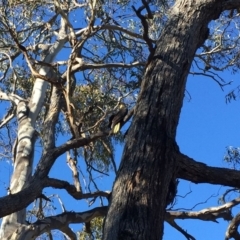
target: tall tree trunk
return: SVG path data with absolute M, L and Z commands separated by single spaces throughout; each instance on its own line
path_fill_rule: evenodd
M 36 139 L 35 124 L 36 120 L 41 109 L 45 98 L 47 87 L 49 83 L 41 79 L 37 78 L 34 85 L 32 96 L 28 105 L 27 106 L 27 101 L 23 101 L 17 104 L 18 136 L 15 145 L 15 151 L 13 151 L 14 165 L 14 169 L 9 189 L 9 193 L 12 194 L 16 193 L 20 191 L 26 187 L 30 178 L 32 174 L 32 167 L 34 151 L 35 137 Z M 19 211 L 4 217 L 1 225 L 0 234 L 0 240 L 10 239 L 10 237 L 17 228 L 26 221 L 26 208 Z M 63 33 L 59 38 L 58 42 L 52 45 L 52 46 L 49 50 L 48 54 L 44 60 L 47 63 L 52 62 L 53 60 L 62 48 L 66 41 L 66 37 Z M 50 67 L 42 67 L 39 72 L 42 75 L 47 76 L 51 76 Z M 47 147 L 45 143 L 45 150 Z
M 188 0 L 177 1 L 170 11 L 169 20 L 164 29 L 157 43 L 157 47 L 154 55 L 146 69 L 133 120 L 127 136 L 123 157 L 113 189 L 111 201 L 104 228 L 104 240 L 129 240 L 161 239 L 163 232 L 163 225 L 166 205 L 166 201 L 170 184 L 174 180 L 177 169 L 177 163 L 174 156 L 179 150 L 175 142 L 176 132 L 183 100 L 187 76 L 196 50 L 201 46 L 208 35 L 208 23 L 214 18 L 218 16 L 221 11 L 217 4 L 220 5 L 219 1 L 199 0 L 200 1 Z

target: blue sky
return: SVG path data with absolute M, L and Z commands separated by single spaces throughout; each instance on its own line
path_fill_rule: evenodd
M 226 94 L 239 84 L 239 79 L 237 75 L 231 75 L 229 73 L 220 75 L 228 81 L 233 80 L 232 85 L 225 87 L 223 92 L 215 82 L 208 78 L 196 76 L 190 76 L 187 85 L 187 89 L 191 96 L 191 100 L 186 96 L 182 110 L 177 135 L 177 139 L 181 152 L 198 161 L 203 162 L 210 166 L 227 167 L 229 166 L 222 160 L 225 153 L 226 147 L 230 145 L 236 147 L 240 145 L 239 135 L 240 131 L 239 128 L 240 116 L 239 112 L 240 106 L 239 100 L 226 104 L 225 99 Z M 200 202 L 205 202 L 210 196 L 215 195 L 205 204 L 199 205 L 193 210 L 200 210 L 205 207 L 218 206 L 218 199 L 226 188 L 219 186 L 213 186 L 206 184 L 196 184 L 181 180 L 178 194 L 183 196 L 191 190 L 191 194 L 184 198 L 177 197 L 178 206 L 175 207 L 191 208 L 196 204 Z M 191 234 L 197 239 L 211 240 L 212 239 L 223 239 L 228 223 L 221 220 L 217 223 L 206 222 L 193 220 L 177 220 L 181 227 L 188 230 L 187 232 Z M 177 239 L 181 240 L 186 239 L 170 227 L 166 225 L 164 240 L 168 240 Z
M 203 162 L 211 166 L 227 167 L 227 165 L 223 160 L 226 147 L 230 145 L 235 147 L 240 146 L 239 133 L 240 114 L 238 112 L 240 108 L 240 102 L 239 100 L 226 104 L 225 99 L 226 94 L 239 84 L 239 80 L 237 75 L 224 74 L 226 81 L 230 80 L 234 81 L 232 85 L 226 87 L 224 92 L 214 81 L 208 78 L 196 76 L 190 76 L 187 85 L 187 90 L 191 96 L 190 101 L 188 95 L 185 97 L 177 134 L 177 139 L 181 152 L 198 161 Z M 176 208 L 191 208 L 196 204 L 200 202 L 204 202 L 211 196 L 207 203 L 198 205 L 194 210 L 200 210 L 207 207 L 218 205 L 218 199 L 223 192 L 225 188 L 218 186 L 212 186 L 205 184 L 196 184 L 185 181 L 181 181 L 179 187 L 178 195 L 183 196 L 191 191 L 193 192 L 184 198 L 178 197 Z M 204 240 L 219 239 L 223 239 L 228 223 L 221 220 L 217 223 L 206 222 L 194 220 L 178 220 L 177 222 L 180 226 L 197 239 Z M 55 193 L 62 197 L 66 210 L 81 211 L 88 210 L 87 201 L 75 201 L 64 192 L 66 191 L 48 189 L 43 191 L 48 195 Z M 51 177 L 57 177 L 72 182 L 71 171 L 67 166 L 65 156 L 61 156 L 56 162 L 50 174 Z M 9 182 L 12 169 L 10 165 L 0 161 L 0 196 L 4 195 Z M 164 240 L 172 240 L 172 239 L 185 240 L 183 236 L 166 223 Z M 99 173 L 98 180 L 100 190 L 110 190 L 114 176 L 112 174 L 110 178 L 103 178 Z M 123 146 L 119 146 L 116 152 L 116 160 L 119 163 Z M 55 197 L 54 201 L 58 210 L 51 213 L 60 213 L 60 205 Z M 39 150 L 34 151 L 37 159 L 39 156 Z M 94 206 L 99 205 L 101 201 L 97 200 Z M 77 225 L 73 228 L 79 230 L 81 226 Z M 62 138 L 58 143 L 66 141 Z M 0 116 L 3 116 L 2 107 Z
M 203 162 L 211 166 L 225 167 L 229 166 L 222 160 L 227 146 L 232 146 L 236 147 L 240 146 L 240 141 L 239 137 L 240 133 L 239 125 L 240 121 L 240 103 L 239 99 L 230 103 L 226 104 L 225 98 L 226 94 L 240 84 L 238 75 L 232 75 L 228 72 L 220 74 L 227 82 L 233 80 L 232 85 L 225 87 L 223 91 L 212 79 L 204 77 L 190 75 L 188 80 L 186 89 L 191 96 L 191 100 L 186 93 L 179 123 L 177 135 L 177 139 L 181 152 L 198 161 Z M 226 188 L 219 186 L 212 186 L 205 184 L 196 184 L 185 181 L 180 181 L 178 195 L 183 196 L 192 190 L 192 193 L 183 198 L 177 196 L 177 203 L 176 208 L 191 208 L 198 203 L 204 202 L 211 196 L 207 203 L 199 205 L 192 210 L 200 210 L 204 208 L 218 205 L 218 199 Z M 221 220 L 217 223 L 206 222 L 194 220 L 180 220 L 176 222 L 189 233 L 199 240 L 223 239 L 228 223 Z M 44 192 L 48 196 L 54 193 L 59 195 L 62 199 L 67 211 L 84 211 L 89 209 L 86 200 L 76 201 L 62 190 L 45 189 Z M 50 177 L 58 177 L 59 179 L 66 180 L 72 183 L 72 174 L 66 163 L 65 155 L 59 158 L 50 173 Z M 12 169 L 11 163 L 0 161 L 0 197 L 6 195 L 6 189 L 9 185 Z M 187 239 L 167 224 L 166 224 L 164 240 L 184 240 Z M 107 178 L 98 174 L 98 186 L 100 190 L 111 190 L 114 174 Z M 118 146 L 115 156 L 118 166 L 121 158 L 122 146 Z M 57 209 L 52 211 L 52 214 L 57 214 L 61 212 L 59 203 L 55 197 L 54 202 Z M 0 117 L 2 118 L 4 114 L 5 104 L 1 102 L 0 109 Z M 36 161 L 40 158 L 40 149 L 36 149 L 35 154 Z M 70 138 L 60 138 L 58 144 L 62 143 Z M 71 226 L 76 230 L 80 230 L 80 225 Z M 98 198 L 93 206 L 99 206 L 100 202 Z
M 239 140 L 239 130 L 238 125 L 240 121 L 240 114 L 237 113 L 240 106 L 240 101 L 236 101 L 226 104 L 225 97 L 227 93 L 236 87 L 239 83 L 238 76 L 236 75 L 225 74 L 226 81 L 230 80 L 234 81 L 232 85 L 226 87 L 224 92 L 212 79 L 196 76 L 190 76 L 187 85 L 187 90 L 191 96 L 191 100 L 186 96 L 182 110 L 177 135 L 177 139 L 181 152 L 197 160 L 205 163 L 211 166 L 227 167 L 228 165 L 222 160 L 227 146 L 231 145 L 236 147 L 240 145 Z M 185 181 L 181 181 L 179 187 L 178 195 L 183 196 L 191 191 L 193 192 L 184 198 L 178 197 L 176 208 L 183 208 L 190 209 L 195 205 L 199 203 L 203 203 L 192 209 L 197 211 L 210 206 L 218 206 L 218 199 L 226 188 L 219 186 L 213 186 L 206 184 L 196 184 Z M 178 220 L 177 223 L 184 229 L 185 229 L 197 239 L 204 240 L 223 239 L 226 230 L 228 225 L 227 221 L 219 220 L 219 224 L 194 220 Z M 173 228 L 166 224 L 165 231 L 164 240 L 171 240 L 173 239 L 184 240 L 185 238 Z M 105 190 L 109 190 L 112 183 L 108 178 L 99 178 L 100 189 Z M 68 210 L 82 210 L 86 209 L 82 201 L 76 202 L 74 206 L 68 199 Z M 70 171 L 65 168 L 60 170 L 65 179 L 67 174 L 71 177 Z M 119 163 L 122 149 L 120 146 L 116 154 L 116 159 Z M 54 170 L 51 174 L 59 174 L 59 167 L 55 166 Z M 95 204 L 99 204 L 98 199 Z M 59 161 L 65 162 L 65 159 Z

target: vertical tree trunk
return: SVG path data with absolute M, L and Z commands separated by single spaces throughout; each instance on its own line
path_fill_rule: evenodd
M 17 107 L 18 131 L 18 136 L 16 144 L 16 150 L 14 153 L 14 169 L 9 189 L 10 194 L 16 193 L 22 190 L 27 185 L 32 173 L 32 166 L 34 149 L 35 139 L 36 138 L 35 131 L 35 123 L 39 113 L 42 107 L 45 97 L 46 90 L 49 83 L 41 79 L 37 78 L 34 85 L 32 96 L 28 105 L 27 106 L 27 102 L 20 102 Z M 4 217 L 1 224 L 0 235 L 0 240 L 8 239 L 17 228 L 23 223 L 25 223 L 26 217 L 26 209 L 22 209 L 21 211 L 16 212 Z M 47 62 L 51 62 L 56 56 L 62 48 L 66 41 L 66 37 L 62 34 L 60 39 L 50 48 L 48 54 L 44 60 Z M 42 67 L 39 72 L 43 75 L 47 76 L 47 75 L 51 74 L 49 67 Z M 46 148 L 46 143 L 44 147 Z
M 35 134 L 35 130 L 32 126 L 30 122 L 28 117 L 29 109 L 26 102 L 20 102 L 17 107 L 18 132 L 18 136 L 15 144 L 16 146 L 14 152 L 14 173 L 10 185 L 9 190 L 9 194 L 13 194 L 18 192 L 24 188 L 28 180 L 32 173 L 33 153 L 33 146 L 35 142 L 36 135 Z M 7 239 L 15 229 L 19 227 L 22 222 L 26 220 L 26 211 L 27 210 L 23 209 L 19 211 L 3 218 L 0 234 L 0 239 Z
M 158 41 L 156 50 L 154 55 L 146 69 L 137 104 L 135 115 L 127 136 L 123 157 L 113 189 L 112 198 L 104 228 L 104 239 L 107 240 L 145 240 L 149 239 L 154 240 L 160 240 L 163 234 L 163 226 L 166 204 L 166 200 L 170 183 L 175 177 L 175 173 L 177 170 L 177 163 L 174 157 L 174 153 L 178 152 L 178 148 L 175 142 L 176 130 L 178 123 L 184 95 L 186 80 L 195 52 L 208 36 L 208 32 L 207 23 L 221 12 L 217 5 L 218 1 L 190 0 L 177 1 L 170 11 L 169 20 Z

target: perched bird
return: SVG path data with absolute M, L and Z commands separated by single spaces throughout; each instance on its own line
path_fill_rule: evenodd
M 112 129 L 112 133 L 115 134 L 119 132 L 122 126 L 124 121 L 123 121 L 125 116 L 127 115 L 128 111 L 127 106 L 126 108 L 125 104 L 121 103 L 120 106 L 120 107 L 119 111 L 115 114 L 111 115 L 109 119 L 109 124 L 108 126 Z

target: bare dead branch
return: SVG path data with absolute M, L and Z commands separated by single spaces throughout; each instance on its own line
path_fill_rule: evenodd
M 190 74 L 194 75 L 192 76 L 196 75 L 200 75 L 208 77 L 214 80 L 221 88 L 223 91 L 223 87 L 228 86 L 226 85 L 231 85 L 232 81 L 230 81 L 226 83 L 222 83 L 213 75 L 202 72 L 190 72 Z M 219 78 L 222 80 L 224 79 Z
M 108 191 L 99 191 L 91 193 L 86 193 L 78 192 L 75 186 L 70 184 L 66 181 L 56 179 L 52 178 L 47 178 L 43 180 L 44 187 L 51 187 L 60 189 L 64 189 L 74 198 L 79 200 L 82 199 L 94 198 L 98 197 L 102 197 L 109 198 L 110 194 L 110 192 Z
M 148 28 L 148 23 L 146 19 L 146 17 L 141 14 L 141 11 L 146 8 L 148 13 L 148 15 L 150 18 L 153 17 L 151 13 L 150 9 L 147 2 L 146 1 L 142 1 L 144 5 L 137 10 L 136 9 L 133 5 L 132 7 L 136 14 L 140 19 L 143 27 L 143 38 L 146 42 L 148 46 L 150 53 L 150 57 L 152 57 L 154 55 L 155 49 L 153 45 L 153 43 L 151 39 L 149 38 L 148 34 L 149 26 Z
M 185 239 L 192 240 L 196 240 L 195 238 L 184 230 L 173 220 L 166 220 L 170 225 L 181 233 L 187 238 Z
M 197 207 L 197 206 L 205 204 L 213 197 L 215 197 L 217 196 L 213 194 L 211 195 L 204 201 L 199 202 L 195 204 L 195 205 L 191 207 L 186 209 L 187 208 L 176 208 L 178 209 L 175 208 L 172 210 L 177 211 L 191 211 Z

